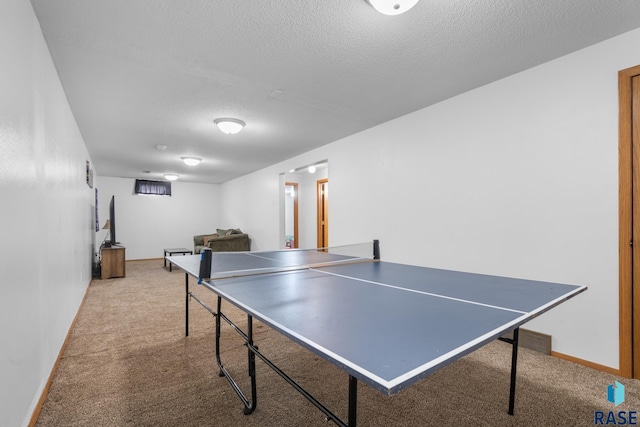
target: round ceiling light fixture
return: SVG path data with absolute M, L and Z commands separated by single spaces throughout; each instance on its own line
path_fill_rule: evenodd
M 220 118 L 213 121 L 223 133 L 230 134 L 235 134 L 241 131 L 246 124 L 246 123 L 241 120 L 232 118 Z
M 386 15 L 398 15 L 403 13 L 411 9 L 420 0 L 364 0 L 368 3 L 375 9 L 379 12 Z
M 170 181 L 174 181 L 180 177 L 176 174 L 164 174 L 164 178 Z
M 181 158 L 185 164 L 191 166 L 195 166 L 199 164 L 202 160 L 201 158 L 196 157 L 184 156 L 186 157 L 181 157 Z

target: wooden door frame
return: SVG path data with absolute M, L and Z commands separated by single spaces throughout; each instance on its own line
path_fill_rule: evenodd
M 325 203 L 327 203 L 326 194 L 321 194 L 320 189 L 323 183 L 328 185 L 328 178 L 324 178 L 316 181 L 316 193 L 317 215 L 317 247 L 328 247 L 328 218 L 324 217 L 324 224 L 321 228 L 321 222 L 323 207 L 322 200 L 324 199 Z M 324 240 L 324 244 L 320 243 Z M 322 234 L 324 231 L 324 235 Z
M 293 217 L 294 237 L 294 244 L 293 248 L 299 248 L 298 220 L 298 183 L 292 182 L 285 182 L 285 187 L 289 186 L 293 187 L 294 194 L 294 198 L 293 202 L 294 202 L 293 211 L 294 219 Z
M 633 239 L 633 229 L 632 225 L 633 217 L 633 160 L 632 155 L 640 155 L 632 152 L 632 78 L 640 74 L 640 66 L 636 66 L 618 72 L 619 88 L 619 243 L 619 335 L 620 375 L 631 378 L 634 374 L 632 345 L 633 347 L 633 253 L 631 243 Z M 636 367 L 636 371 L 640 370 L 640 367 Z

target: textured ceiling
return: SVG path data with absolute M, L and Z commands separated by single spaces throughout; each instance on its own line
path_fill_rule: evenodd
M 404 15 L 388 16 L 378 13 L 363 0 L 31 0 L 61 80 L 98 175 L 158 179 L 168 172 L 178 173 L 182 181 L 220 183 L 251 172 L 488 83 L 625 32 L 640 27 L 640 0 L 422 0 Z M 221 133 L 212 122 L 217 117 L 236 117 L 248 123 L 243 132 L 232 136 Z M 187 167 L 179 159 L 187 154 L 205 159 L 198 167 Z M 157 144 L 167 145 L 166 151 L 154 150 Z

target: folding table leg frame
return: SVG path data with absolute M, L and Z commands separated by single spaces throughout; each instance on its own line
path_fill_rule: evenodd
M 355 427 L 357 416 L 357 379 L 349 374 L 348 424 L 346 424 L 324 406 L 315 398 L 258 351 L 258 347 L 253 345 L 252 329 L 252 316 L 247 315 L 248 322 L 247 335 L 221 312 L 221 297 L 218 297 L 218 302 L 216 318 L 216 357 L 221 371 L 220 376 L 225 376 L 245 405 L 244 413 L 249 414 L 253 412 L 257 403 L 256 398 L 255 357 L 257 356 L 287 382 L 325 414 L 327 421 L 330 420 L 342 427 Z M 220 359 L 219 345 L 220 337 L 220 318 L 222 318 L 234 328 L 245 340 L 249 353 L 249 374 L 251 378 L 252 400 L 251 405 L 233 379 L 223 366 Z M 502 337 L 499 339 L 512 345 L 512 351 L 508 415 L 514 415 L 518 344 L 519 338 L 519 328 L 515 328 L 511 339 Z
M 217 311 L 214 315 L 216 320 L 215 324 L 216 334 L 216 360 L 220 371 L 219 376 L 224 376 L 229 382 L 244 405 L 244 414 L 247 415 L 252 413 L 255 409 L 257 405 L 257 401 L 255 367 L 255 355 L 252 350 L 253 346 L 252 332 L 253 330 L 252 323 L 252 317 L 247 315 L 248 326 L 246 334 L 221 312 L 221 297 L 217 297 Z M 243 338 L 248 348 L 248 372 L 251 382 L 251 401 L 246 397 L 236 382 L 223 365 L 221 360 L 220 353 L 221 324 L 220 319 L 223 319 L 239 333 Z
M 323 405 L 313 396 L 287 375 L 265 356 L 258 351 L 258 347 L 253 344 L 253 319 L 252 315 L 247 315 L 247 329 L 246 333 L 236 325 L 226 316 L 221 311 L 222 298 L 218 296 L 216 310 L 211 309 L 192 292 L 188 292 L 188 297 L 192 297 L 215 317 L 216 349 L 216 360 L 220 370 L 219 375 L 226 378 L 244 405 L 244 414 L 249 415 L 254 411 L 257 405 L 257 395 L 255 361 L 256 356 L 292 386 L 324 414 L 327 421 L 331 420 L 340 427 L 356 427 L 357 409 L 357 379 L 349 374 L 349 390 L 348 423 L 344 422 Z M 220 355 L 221 319 L 228 323 L 244 340 L 248 350 L 248 372 L 251 383 L 251 397 L 247 398 L 233 378 L 223 365 Z

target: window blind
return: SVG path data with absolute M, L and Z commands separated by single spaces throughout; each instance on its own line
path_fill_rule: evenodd
M 135 194 L 166 195 L 171 197 L 171 182 L 165 181 L 157 181 L 140 179 L 136 179 L 135 184 Z

